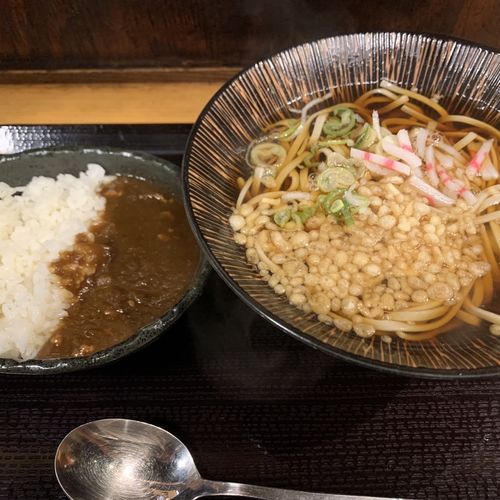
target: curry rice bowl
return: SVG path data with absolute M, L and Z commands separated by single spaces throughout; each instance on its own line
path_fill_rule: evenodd
M 56 179 L 36 176 L 26 187 L 12 187 L 0 182 L 0 357 L 22 360 L 34 358 L 66 313 L 73 297 L 71 293 L 58 284 L 57 277 L 51 272 L 50 265 L 58 257 L 60 252 L 72 247 L 76 235 L 87 231 L 89 226 L 105 208 L 105 198 L 98 193 L 102 183 L 111 179 L 100 165 L 90 163 L 86 172 L 82 172 L 78 178 L 68 174 L 59 174 Z

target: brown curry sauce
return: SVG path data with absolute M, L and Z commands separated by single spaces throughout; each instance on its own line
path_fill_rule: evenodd
M 101 193 L 106 199 L 106 208 L 100 220 L 91 227 L 89 232 L 77 236 L 73 248 L 60 254 L 59 258 L 52 266 L 52 270 L 58 277 L 61 285 L 73 293 L 75 299 L 59 326 L 39 353 L 38 358 L 52 358 L 86 356 L 120 343 L 136 333 L 138 329 L 156 320 L 179 301 L 195 273 L 200 259 L 200 253 L 186 220 L 181 201 L 164 193 L 149 181 L 128 177 L 118 177 L 102 187 Z

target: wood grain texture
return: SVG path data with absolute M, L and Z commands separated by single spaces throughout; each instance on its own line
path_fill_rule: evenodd
M 79 124 L 97 123 L 101 124 L 118 123 L 193 123 L 206 103 L 223 82 L 213 83 L 128 83 L 118 84 L 107 83 L 101 84 L 40 84 L 0 85 L 0 124 Z
M 283 1 L 261 0 L 184 0 L 180 2 L 164 0 L 4 0 L 0 4 L 0 68 L 36 69 L 171 66 L 238 66 L 247 64 L 292 45 L 340 33 L 363 31 L 421 31 L 457 36 L 499 48 L 500 9 L 497 0 L 381 0 L 374 2 L 364 0 L 287 0 Z
M 83 84 L 94 83 L 203 83 L 224 82 L 236 74 L 242 68 L 236 67 L 219 66 L 221 67 L 182 67 L 120 68 L 76 69 L 56 69 L 0 70 L 0 84 L 78 83 Z

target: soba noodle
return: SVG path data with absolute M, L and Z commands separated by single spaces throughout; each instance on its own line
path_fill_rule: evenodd
M 500 208 L 500 185 L 498 181 L 498 143 L 500 132 L 490 125 L 466 116 L 449 114 L 436 97 L 431 98 L 384 81 L 377 88 L 366 92 L 355 101 L 324 106 L 330 95 L 313 100 L 300 111 L 300 118 L 285 119 L 271 125 L 249 145 L 245 160 L 253 173 L 248 179 L 238 178 L 239 194 L 230 221 L 236 243 L 245 247 L 247 259 L 274 290 L 306 313 L 315 313 L 319 320 L 345 331 L 353 330 L 362 337 L 380 335 L 387 342 L 392 334 L 411 341 L 427 340 L 445 331 L 458 320 L 476 326 L 485 320 L 492 335 L 500 335 L 500 315 L 486 309 L 500 280 Z

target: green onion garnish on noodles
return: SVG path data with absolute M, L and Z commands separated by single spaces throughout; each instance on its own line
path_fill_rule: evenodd
M 341 167 L 329 167 L 322 171 L 317 178 L 317 184 L 320 190 L 324 192 L 330 192 L 336 189 L 347 189 L 356 181 L 354 174 L 349 169 Z
M 354 127 L 356 122 L 354 112 L 347 108 L 338 108 L 333 111 L 332 116 L 328 118 L 323 126 L 323 133 L 329 138 L 341 137 L 347 135 Z
M 274 222 L 280 227 L 282 227 L 291 220 L 291 210 L 287 208 L 286 208 L 276 212 L 273 217 Z

